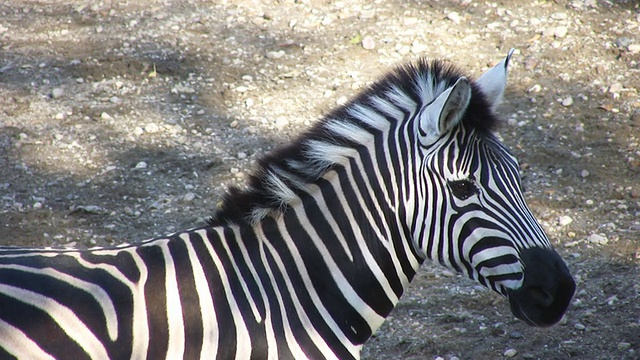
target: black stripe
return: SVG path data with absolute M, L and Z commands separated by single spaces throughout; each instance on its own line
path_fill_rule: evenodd
M 169 341 L 168 327 L 165 279 L 166 269 L 162 252 L 159 246 L 150 245 L 137 248 L 137 253 L 147 266 L 148 276 L 147 281 L 144 287 L 149 326 L 149 340 L 147 358 L 149 360 L 164 358 L 168 349 L 168 339 Z

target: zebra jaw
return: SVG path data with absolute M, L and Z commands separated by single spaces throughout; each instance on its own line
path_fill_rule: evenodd
M 518 318 L 533 326 L 544 327 L 552 326 L 558 322 L 566 311 L 574 294 L 576 286 L 575 282 L 564 262 L 554 249 L 530 248 L 521 251 L 521 258 L 524 264 L 524 278 L 523 285 L 518 289 L 512 290 L 508 288 L 507 292 L 512 312 Z

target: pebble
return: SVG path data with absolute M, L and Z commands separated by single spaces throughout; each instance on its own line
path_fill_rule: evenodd
M 566 226 L 572 223 L 573 221 L 573 219 L 569 216 L 564 215 L 566 216 L 561 216 L 558 221 L 558 224 L 561 226 Z
M 135 169 L 145 169 L 149 166 L 148 165 L 145 161 L 141 161 L 136 164 Z
M 541 91 L 542 89 L 541 85 L 537 84 L 535 84 L 535 85 L 531 87 L 528 91 L 529 93 L 534 92 L 536 93 Z
M 562 106 L 568 107 L 572 105 L 573 105 L 574 101 L 572 97 L 570 96 L 562 100 L 561 105 L 562 103 Z
M 504 356 L 510 358 L 515 357 L 517 354 L 517 350 L 513 349 L 508 349 L 504 352 Z
M 553 35 L 557 38 L 561 38 L 566 36 L 568 32 L 568 28 L 565 26 L 559 26 L 555 28 Z
M 287 118 L 283 117 L 280 117 L 276 119 L 275 124 L 276 128 L 281 129 L 289 125 L 289 121 Z
M 590 172 L 587 170 L 582 170 L 580 174 L 581 177 L 584 178 L 588 177 L 590 176 Z
M 64 96 L 64 90 L 61 88 L 54 88 L 51 92 L 51 98 L 56 99 L 58 99 Z
M 362 40 L 362 47 L 366 50 L 372 50 L 376 47 L 375 42 L 373 38 L 369 36 L 365 36 Z
M 608 239 L 603 235 L 599 234 L 591 234 L 587 239 L 588 242 L 594 244 L 601 245 L 605 245 L 608 243 Z
M 236 120 L 234 120 L 228 125 L 232 128 L 236 128 L 238 125 L 238 121 Z
M 555 20 L 564 20 L 568 18 L 568 16 L 566 12 L 559 12 L 551 15 L 551 18 Z
M 154 123 L 150 123 L 145 125 L 144 130 L 149 133 L 155 133 L 159 131 L 160 129 L 158 125 Z
M 514 339 L 523 339 L 524 337 L 525 336 L 521 333 L 517 331 L 511 331 L 509 334 L 509 338 Z
M 584 331 L 586 328 L 586 326 L 580 323 L 576 323 L 574 326 L 574 329 L 580 331 Z
M 118 96 L 114 96 L 109 99 L 110 102 L 116 104 L 121 102 L 120 98 L 116 97 Z
M 630 53 L 637 54 L 635 53 L 640 53 L 640 44 L 632 44 L 628 46 L 627 49 Z
M 630 349 L 631 345 L 631 343 L 625 342 L 619 342 L 617 345 L 618 350 L 624 351 Z
M 447 14 L 447 18 L 456 24 L 460 24 L 461 20 L 461 19 L 460 15 L 456 12 L 449 12 L 451 13 Z
M 609 93 L 619 93 L 623 88 L 622 84 L 618 82 L 616 83 L 611 84 L 608 90 Z
M 189 192 L 183 196 L 182 201 L 186 203 L 190 203 L 196 198 L 196 194 L 192 193 L 194 192 Z
M 241 160 L 247 158 L 247 154 L 244 152 L 238 152 L 237 154 L 237 158 Z
M 269 59 L 278 59 L 282 58 L 285 54 L 285 52 L 281 50 L 277 51 L 270 51 L 266 53 L 266 57 Z
M 340 96 L 336 101 L 336 105 L 341 106 L 347 103 L 348 99 L 346 96 Z
M 627 47 L 632 44 L 633 40 L 627 37 L 621 37 L 617 39 L 616 39 L 615 43 L 619 48 L 623 48 Z

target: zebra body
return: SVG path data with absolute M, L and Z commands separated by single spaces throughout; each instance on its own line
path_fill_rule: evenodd
M 0 358 L 50 359 L 54 358 L 93 359 L 245 359 L 358 358 L 362 346 L 389 314 L 426 257 L 465 274 L 510 299 L 513 314 L 533 325 L 548 326 L 558 321 L 568 306 L 575 286 L 571 275 L 525 204 L 520 188 L 517 162 L 491 132 L 497 120 L 492 111 L 503 95 L 508 57 L 473 83 L 444 63 L 422 61 L 397 69 L 350 103 L 330 114 L 292 144 L 263 159 L 245 190 L 232 189 L 208 225 L 136 244 L 85 250 L 0 248 Z

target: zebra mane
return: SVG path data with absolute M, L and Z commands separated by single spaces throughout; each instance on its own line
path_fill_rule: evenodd
M 267 216 L 280 214 L 291 204 L 299 200 L 300 191 L 307 189 L 337 164 L 344 163 L 354 151 L 368 141 L 383 127 L 387 128 L 396 122 L 402 121 L 407 113 L 413 113 L 421 107 L 431 102 L 435 97 L 455 83 L 462 73 L 449 63 L 422 58 L 414 62 L 399 66 L 364 90 L 351 101 L 327 114 L 290 144 L 276 149 L 259 160 L 255 171 L 249 176 L 246 188 L 231 187 L 218 205 L 218 209 L 208 221 L 211 226 L 227 224 L 255 223 Z M 471 102 L 461 123 L 482 132 L 491 132 L 497 125 L 498 121 L 481 91 L 473 82 Z M 388 107 L 401 115 L 396 118 L 380 110 L 381 103 L 386 103 Z M 363 114 L 368 114 L 374 117 L 364 119 Z

